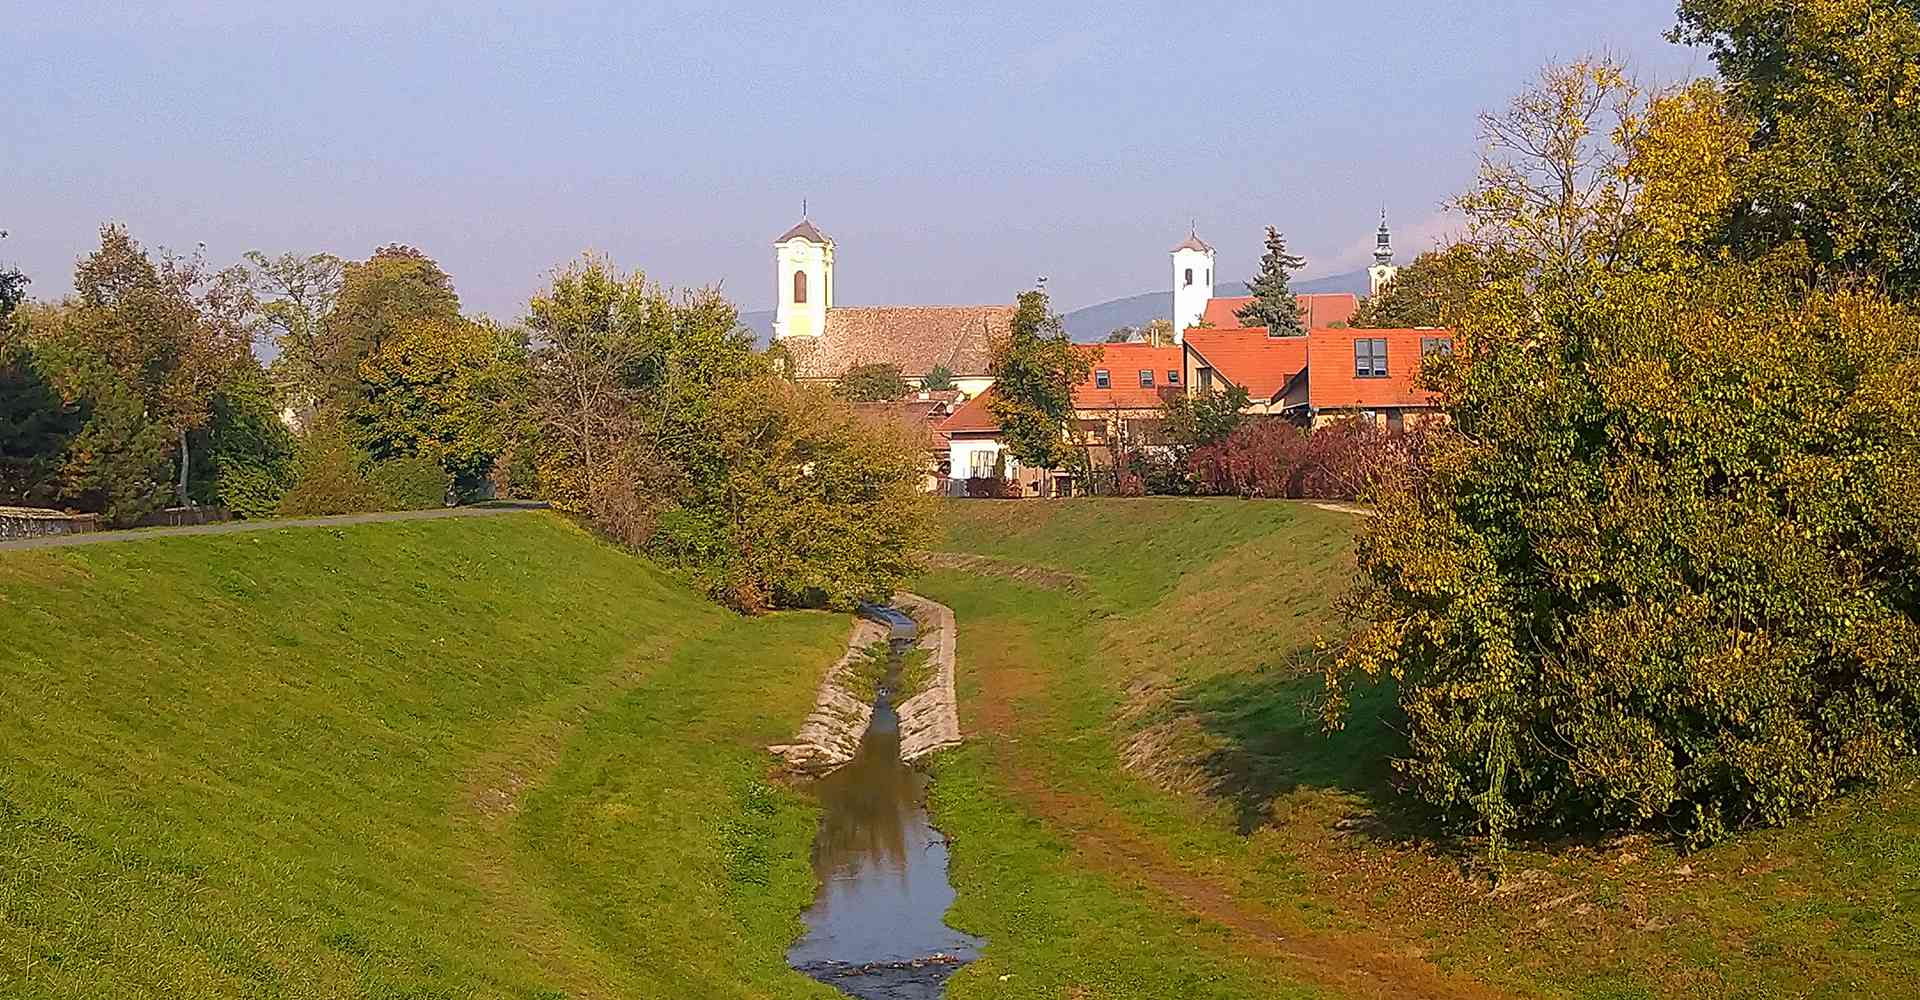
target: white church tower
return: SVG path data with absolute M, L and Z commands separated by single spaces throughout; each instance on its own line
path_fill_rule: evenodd
M 1385 210 L 1383 209 L 1379 228 L 1376 234 L 1376 248 L 1374 254 L 1375 264 L 1368 269 L 1370 284 L 1370 297 L 1377 297 L 1385 286 L 1393 280 L 1397 273 L 1397 268 L 1393 266 L 1394 251 L 1391 242 L 1391 234 L 1387 222 Z
M 1213 298 L 1215 250 L 1191 231 L 1189 237 L 1171 251 L 1173 279 L 1173 303 L 1172 322 L 1175 344 L 1182 343 L 1185 330 L 1199 324 L 1209 300 Z
M 827 312 L 832 305 L 833 289 L 834 242 L 804 217 L 802 221 L 775 241 L 776 261 L 777 308 L 773 331 L 776 340 L 792 337 L 820 336 L 825 330 Z

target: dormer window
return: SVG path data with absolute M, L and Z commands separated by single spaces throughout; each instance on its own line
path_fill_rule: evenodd
M 803 271 L 795 271 L 793 277 L 793 303 L 798 304 L 805 304 L 807 300 L 808 287 L 807 282 L 807 274 Z
M 1110 371 L 1105 369 L 1100 369 L 1095 371 L 1095 383 L 1097 388 L 1103 389 L 1107 389 L 1111 387 Z
M 1387 341 L 1383 338 L 1361 338 L 1355 340 L 1355 378 L 1385 378 L 1388 374 Z
M 1139 384 L 1141 387 L 1150 388 L 1154 386 L 1154 372 L 1150 369 L 1144 369 L 1138 371 Z

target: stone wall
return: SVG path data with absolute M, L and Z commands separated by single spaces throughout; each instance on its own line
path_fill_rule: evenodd
M 62 511 L 38 508 L 0 507 L 0 541 L 6 541 L 51 536 L 59 536 L 97 531 L 102 527 L 99 516 L 91 514 L 70 514 Z
M 896 706 L 900 721 L 902 759 L 911 762 L 961 742 L 955 690 L 956 622 L 954 613 L 946 606 L 910 593 L 901 592 L 894 595 L 894 604 L 914 617 L 921 624 L 915 645 L 929 652 L 933 676 L 926 689 Z
M 872 705 L 849 695 L 853 670 L 863 662 L 866 648 L 877 642 L 886 642 L 892 633 L 890 627 L 868 619 L 856 619 L 844 656 L 827 672 L 817 693 L 814 707 L 791 743 L 768 747 L 769 751 L 780 758 L 792 769 L 807 773 L 822 774 L 843 766 L 855 757 L 872 717 Z

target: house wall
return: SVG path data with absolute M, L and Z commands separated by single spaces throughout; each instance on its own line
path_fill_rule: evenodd
M 976 454 L 986 455 L 981 461 L 990 466 L 1003 449 L 999 439 L 989 436 L 965 436 L 956 434 L 949 444 L 950 478 L 958 480 L 970 478 Z M 1008 458 L 1008 473 L 1010 478 L 1018 473 L 1018 461 Z

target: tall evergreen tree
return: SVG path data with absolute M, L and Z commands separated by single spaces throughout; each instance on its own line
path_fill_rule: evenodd
M 1288 251 L 1284 236 L 1270 225 L 1266 232 L 1265 248 L 1259 273 L 1248 285 L 1254 300 L 1235 314 L 1245 326 L 1267 328 L 1270 336 L 1302 336 L 1307 332 L 1302 323 L 1298 301 L 1290 286 L 1290 273 L 1303 267 L 1306 260 Z

